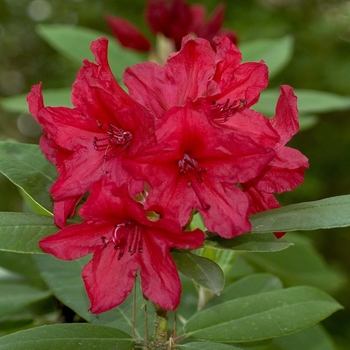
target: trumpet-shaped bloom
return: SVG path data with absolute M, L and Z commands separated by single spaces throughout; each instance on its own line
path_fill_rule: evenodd
M 107 175 L 118 185 L 127 183 L 133 193 L 139 192 L 144 187 L 142 182 L 137 183 L 122 167 L 123 160 L 127 155 L 130 149 L 137 147 L 141 143 L 152 142 L 153 119 L 147 111 L 130 97 L 119 85 L 114 78 L 110 70 L 107 59 L 107 39 L 102 38 L 92 43 L 91 48 L 96 60 L 97 64 L 85 60 L 73 86 L 72 101 L 74 108 L 44 106 L 41 88 L 41 84 L 34 86 L 27 98 L 30 112 L 43 128 L 44 135 L 41 140 L 41 147 L 48 160 L 56 165 L 59 175 L 58 179 L 50 190 L 55 203 L 54 212 L 57 225 L 63 227 L 68 216 L 74 215 L 75 206 L 80 199 L 101 176 Z
M 190 218 L 192 209 L 198 210 L 203 217 L 207 228 L 211 231 L 227 238 L 231 238 L 236 235 L 250 230 L 251 226 L 247 218 L 248 206 L 248 199 L 246 195 L 237 185 L 248 181 L 258 176 L 274 156 L 274 152 L 271 148 L 262 147 L 246 136 L 238 133 L 227 133 L 213 126 L 204 115 L 205 110 L 199 111 L 188 106 L 184 108 L 174 108 L 168 112 L 167 118 L 161 126 L 156 130 L 157 144 L 152 147 L 143 148 L 129 157 L 125 164 L 135 177 L 140 176 L 151 186 L 146 202 L 146 208 L 176 218 L 183 227 Z
M 45 251 L 61 259 L 68 260 L 76 259 L 89 254 L 93 254 L 91 261 L 85 266 L 82 273 L 87 292 L 91 305 L 90 311 L 94 313 L 101 313 L 121 304 L 130 293 L 134 284 L 137 271 L 140 270 L 141 284 L 144 295 L 162 308 L 173 311 L 179 304 L 181 291 L 181 284 L 175 264 L 170 254 L 170 248 L 193 249 L 200 247 L 204 239 L 204 233 L 198 229 L 191 231 L 183 231 L 176 221 L 169 219 L 160 219 L 156 221 L 150 221 L 147 217 L 142 205 L 131 198 L 125 187 L 116 187 L 112 182 L 104 180 L 94 184 L 89 197 L 84 205 L 80 208 L 79 213 L 84 220 L 82 223 L 68 226 L 52 236 L 48 236 L 40 241 L 40 247 Z

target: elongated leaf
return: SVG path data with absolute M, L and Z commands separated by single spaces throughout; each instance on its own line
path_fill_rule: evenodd
M 332 93 L 314 90 L 294 89 L 294 93 L 298 98 L 298 108 L 300 114 L 317 113 L 323 113 L 332 111 L 350 109 L 350 96 L 343 96 Z M 262 92 L 258 103 L 252 108 L 268 116 L 273 116 L 275 112 L 275 107 L 279 94 L 279 90 L 268 89 Z
M 244 62 L 258 62 L 263 59 L 269 68 L 269 76 L 270 78 L 278 74 L 288 63 L 291 59 L 293 51 L 293 38 L 290 36 L 286 36 L 281 38 L 275 39 L 261 39 L 243 43 L 241 43 L 239 47 L 242 52 Z
M 224 276 L 223 272 L 219 266 L 215 262 L 211 260 L 188 252 L 182 251 L 171 252 L 176 264 L 178 270 L 187 277 L 200 285 L 208 289 L 214 293 L 220 293 L 224 286 Z
M 289 247 L 293 244 L 283 239 L 277 239 L 273 234 L 267 235 L 249 233 L 240 235 L 232 239 L 226 239 L 219 237 L 213 237 L 205 240 L 204 247 L 216 249 L 225 249 L 249 252 L 273 252 L 283 250 Z
M 267 341 L 244 343 L 234 344 L 236 345 L 219 343 L 205 341 L 197 342 L 192 342 L 177 346 L 181 349 L 188 350 L 192 349 L 205 350 L 270 350 L 271 343 L 271 339 Z
M 131 295 L 118 307 L 98 315 L 93 314 L 88 311 L 90 304 L 86 293 L 81 275 L 82 268 L 89 261 L 88 257 L 72 261 L 65 261 L 59 260 L 49 255 L 36 255 L 34 258 L 41 273 L 43 278 L 53 293 L 61 302 L 69 307 L 80 316 L 91 323 L 104 325 L 120 329 L 126 332 L 130 332 L 132 323 L 132 302 L 133 296 Z M 136 325 L 135 334 L 137 338 L 144 337 L 145 333 L 144 320 L 144 311 L 142 307 L 144 301 L 140 291 L 138 291 L 136 301 Z M 152 318 L 152 308 L 150 308 L 148 318 L 151 326 Z M 106 286 L 112 294 L 114 288 L 118 288 L 118 286 Z
M 129 335 L 119 330 L 112 328 L 88 324 L 58 324 L 38 327 L 4 336 L 0 338 L 0 349 L 3 350 L 57 350 L 74 350 L 78 349 L 85 350 L 101 349 L 106 350 L 128 350 L 133 348 L 134 343 Z
M 249 218 L 253 226 L 252 232 L 257 233 L 292 231 L 324 229 L 339 227 L 345 227 L 350 226 L 350 195 L 343 195 L 310 202 L 295 204 L 276 209 L 270 210 L 256 214 Z
M 20 188 L 26 193 L 49 214 L 52 212 L 53 204 L 49 191 L 57 176 L 56 170 L 54 166 L 48 162 L 42 153 L 38 145 L 16 143 L 0 141 L 0 172 L 4 174 L 8 179 Z
M 188 350 L 243 350 L 241 349 L 243 348 L 230 345 L 223 344 L 211 342 L 193 342 L 185 344 L 181 345 L 177 345 L 179 349 Z
M 314 115 L 299 115 L 298 119 L 299 123 L 299 130 L 302 131 L 309 129 L 316 125 L 319 121 L 319 117 Z
M 274 290 L 282 289 L 283 287 L 281 280 L 277 277 L 271 274 L 263 273 L 259 273 L 255 274 L 252 274 L 242 278 L 226 287 L 225 287 L 220 296 L 215 297 L 207 304 L 207 308 L 224 302 L 243 297 L 256 294 L 263 293 Z
M 10 313 L 16 312 L 18 310 L 33 303 L 46 298 L 50 296 L 51 292 L 47 290 L 38 289 L 28 285 L 22 282 L 10 281 L 0 281 L 0 318 L 1 318 Z
M 38 244 L 39 239 L 43 238 L 58 231 L 58 229 L 53 222 L 53 218 L 43 215 L 32 214 L 24 213 L 0 212 L 0 250 L 22 253 L 43 253 Z
M 107 37 L 109 40 L 109 45 L 108 54 L 110 67 L 117 78 L 121 78 L 126 67 L 133 65 L 145 60 L 145 57 L 141 54 L 121 47 L 114 38 L 112 38 L 105 33 L 87 28 L 75 26 L 57 24 L 53 25 L 42 24 L 37 27 L 38 34 L 54 48 L 63 55 L 72 60 L 80 64 L 81 64 L 83 59 L 88 59 L 93 62 L 93 56 L 90 50 L 90 46 L 93 41 L 101 37 Z
M 273 344 L 270 350 L 293 350 L 297 349 L 318 350 L 338 350 L 333 344 L 330 337 L 324 329 L 319 325 L 317 325 L 312 327 L 296 333 L 287 336 L 274 339 Z
M 72 107 L 70 96 L 71 96 L 72 88 L 71 87 L 67 88 L 47 89 L 43 89 L 44 102 L 46 106 L 61 106 Z M 19 95 L 13 96 L 0 99 L 0 104 L 2 108 L 8 111 L 13 112 L 29 113 L 28 109 L 28 105 L 26 99 L 28 93 Z
M 185 331 L 190 338 L 197 339 L 221 342 L 248 342 L 288 335 L 314 325 L 343 307 L 327 294 L 322 291 L 311 287 L 301 286 L 254 295 L 229 301 L 199 312 L 190 319 L 185 326 Z
M 33 259 L 33 254 L 29 254 L 17 253 L 6 251 L 0 251 L 0 266 L 3 267 L 9 271 L 14 272 L 17 276 L 21 276 L 30 281 L 30 284 L 40 288 L 46 289 L 46 286 L 41 277 L 38 269 Z
M 299 285 L 310 285 L 324 290 L 328 292 L 334 292 L 345 282 L 345 278 L 338 272 L 331 269 L 326 263 L 323 258 L 315 249 L 310 240 L 300 235 L 288 233 L 287 238 L 294 243 L 294 246 L 285 251 L 277 252 L 273 254 L 255 253 L 242 256 L 246 261 L 256 268 L 260 270 L 266 271 L 278 276 L 286 286 Z

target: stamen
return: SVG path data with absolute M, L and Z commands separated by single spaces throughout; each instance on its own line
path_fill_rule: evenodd
M 114 249 L 119 251 L 118 260 L 119 260 L 124 256 L 126 251 L 132 256 L 137 252 L 141 253 L 143 248 L 142 231 L 141 227 L 134 222 L 130 220 L 116 225 L 115 226 L 112 232 L 111 238 L 109 239 L 105 236 L 101 236 L 102 246 L 106 248 L 109 243 L 113 244 Z
M 219 123 L 224 123 L 238 111 L 238 110 L 244 108 L 247 103 L 246 99 L 241 99 L 235 100 L 231 103 L 230 104 L 230 99 L 228 98 L 225 103 L 219 103 L 218 104 L 216 100 L 213 100 L 210 106 L 212 110 L 212 118 L 214 122 Z
M 189 172 L 196 172 L 198 176 L 197 179 L 198 182 L 203 182 L 203 179 L 202 174 L 206 172 L 207 168 L 201 168 L 196 160 L 192 158 L 186 153 L 185 152 L 183 159 L 182 159 L 178 161 L 178 165 L 180 170 L 180 173 L 185 174 Z
M 94 136 L 93 145 L 94 149 L 98 151 L 104 151 L 104 159 L 108 159 L 114 157 L 124 149 L 128 147 L 131 141 L 132 137 L 131 133 L 115 126 L 115 125 L 108 123 L 108 129 L 103 129 L 103 123 L 97 120 L 96 122 L 98 126 L 101 130 L 105 131 L 105 136 L 100 138 Z

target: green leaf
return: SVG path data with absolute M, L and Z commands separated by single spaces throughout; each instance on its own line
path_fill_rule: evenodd
M 128 66 L 134 65 L 145 60 L 144 55 L 124 48 L 118 44 L 115 39 L 105 34 L 106 33 L 83 27 L 57 24 L 53 25 L 43 24 L 37 25 L 37 32 L 43 39 L 64 56 L 81 64 L 84 59 L 89 59 L 90 61 L 94 61 L 93 56 L 90 50 L 90 46 L 93 41 L 101 37 L 106 37 L 109 39 L 108 54 L 110 67 L 116 77 L 121 78 L 124 71 Z
M 340 304 L 323 291 L 311 287 L 303 286 L 299 286 L 245 297 L 226 302 L 197 313 L 185 324 L 185 331 L 189 337 L 199 340 L 207 340 L 221 342 L 249 342 L 283 336 L 296 332 L 314 325 L 338 310 L 342 308 Z
M 288 63 L 291 60 L 293 52 L 293 38 L 290 36 L 286 36 L 281 38 L 275 39 L 260 39 L 243 43 L 240 43 L 239 47 L 242 53 L 244 62 L 258 62 L 263 59 L 267 65 L 269 69 L 269 79 L 278 74 Z
M 38 327 L 4 336 L 0 338 L 0 350 L 29 350 L 33 349 L 48 350 L 74 350 L 78 349 L 87 350 L 99 349 L 108 350 L 128 350 L 133 348 L 134 342 L 129 335 L 119 330 L 112 328 L 88 324 L 58 324 Z
M 299 130 L 302 131 L 309 129 L 315 126 L 319 121 L 319 117 L 312 115 L 299 115 L 298 122 L 299 120 Z
M 350 226 L 350 195 L 343 195 L 310 202 L 295 204 L 276 209 L 265 211 L 251 216 L 250 219 L 253 227 L 251 232 L 258 233 L 293 231 L 307 230 L 324 229 L 339 227 L 345 227 Z
M 39 289 L 28 285 L 22 282 L 12 281 L 0 281 L 0 318 L 6 315 L 14 312 L 35 302 L 39 301 L 48 297 L 51 295 L 51 291 Z
M 0 251 L 0 266 L 30 281 L 30 284 L 40 288 L 45 288 L 46 286 L 41 277 L 38 269 L 33 259 L 33 254 L 29 254 L 17 253 L 6 251 Z M 1 240 L 0 245 L 1 247 Z
M 70 87 L 68 88 L 44 89 L 43 92 L 45 106 L 61 106 L 72 107 L 70 96 L 71 96 L 72 88 Z M 10 112 L 29 113 L 28 109 L 28 105 L 26 99 L 28 93 L 19 95 L 13 96 L 0 99 L 0 104 L 2 108 Z
M 7 316 L 5 320 L 0 320 L 0 326 L 1 334 L 3 335 L 9 333 L 11 333 L 17 329 L 17 330 L 24 327 L 28 326 L 33 323 L 33 319 L 29 317 L 24 316 L 20 318 L 16 318 L 12 319 L 12 318 Z
M 267 235 L 257 234 L 251 233 L 247 233 L 235 237 L 231 239 L 225 239 L 221 237 L 216 236 L 205 240 L 203 246 L 207 248 L 218 249 L 226 249 L 239 251 L 244 252 L 273 252 L 283 250 L 289 247 L 293 244 L 283 239 L 277 239 L 273 234 Z
M 181 345 L 177 345 L 177 348 L 187 350 L 243 350 L 241 349 L 243 348 L 230 345 L 217 343 L 211 342 L 192 342 L 185 344 Z
M 175 251 L 171 253 L 176 263 L 178 270 L 187 277 L 196 283 L 208 289 L 216 294 L 221 292 L 224 286 L 224 275 L 221 269 L 218 264 L 211 260 L 185 251 Z
M 59 260 L 52 256 L 48 255 L 36 255 L 34 258 L 41 273 L 43 278 L 53 293 L 62 303 L 66 305 L 87 321 L 96 324 L 102 324 L 111 327 L 117 328 L 127 332 L 131 331 L 132 317 L 132 294 L 118 307 L 104 313 L 96 315 L 89 312 L 90 303 L 87 296 L 81 275 L 82 269 L 89 259 L 88 257 L 72 261 L 65 261 Z M 136 301 L 136 323 L 135 334 L 138 339 L 145 335 L 144 318 L 144 311 L 142 308 L 144 301 L 142 294 L 138 291 Z M 118 286 L 105 286 L 113 292 L 113 288 L 118 288 Z M 152 322 L 152 312 L 148 317 L 150 322 Z
M 55 166 L 48 162 L 42 153 L 38 145 L 26 144 L 0 141 L 0 172 L 5 175 L 8 179 L 20 188 L 26 193 L 49 214 L 51 214 L 53 209 L 53 202 L 49 192 L 49 190 L 57 177 Z
M 322 91 L 301 89 L 294 89 L 294 92 L 297 97 L 299 113 L 301 114 L 318 113 L 322 113 L 339 110 L 350 109 L 350 97 Z M 279 94 L 279 90 L 268 89 L 262 92 L 258 103 L 252 108 L 268 116 L 273 116 L 275 113 L 275 107 Z
M 214 297 L 207 305 L 208 308 L 214 305 L 250 295 L 252 295 L 280 289 L 284 288 L 281 281 L 278 277 L 267 273 L 256 273 L 244 277 L 224 288 L 220 296 Z
M 39 240 L 51 234 L 56 233 L 58 229 L 53 222 L 53 218 L 43 215 L 12 212 L 0 212 L 0 250 L 22 253 L 43 253 L 38 244 Z
M 334 292 L 345 282 L 345 278 L 339 273 L 334 271 L 327 265 L 322 256 L 315 249 L 309 239 L 300 235 L 288 233 L 288 239 L 295 244 L 294 246 L 285 251 L 277 252 L 273 254 L 256 253 L 250 254 L 246 254 L 242 257 L 249 263 L 260 270 L 266 271 L 278 276 L 287 286 L 296 285 L 310 285 L 324 290 L 328 292 Z
M 296 333 L 287 336 L 274 339 L 273 344 L 271 350 L 293 350 L 297 349 L 318 350 L 336 350 L 336 349 L 327 333 L 320 325 L 317 325 L 312 327 Z

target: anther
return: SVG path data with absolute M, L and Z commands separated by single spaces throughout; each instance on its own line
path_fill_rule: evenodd
M 208 169 L 200 167 L 198 162 L 194 159 L 190 157 L 187 153 L 185 153 L 183 158 L 177 162 L 180 170 L 180 173 L 185 174 L 189 172 L 194 172 L 198 174 L 197 181 L 199 182 L 203 182 L 203 179 L 202 174 Z
M 212 118 L 215 122 L 219 123 L 223 123 L 225 122 L 231 117 L 239 110 L 246 106 L 247 102 L 245 99 L 241 99 L 235 100 L 231 103 L 229 98 L 223 103 L 219 103 L 215 100 L 212 101 L 210 106 L 212 110 Z

